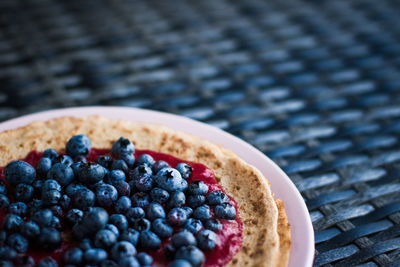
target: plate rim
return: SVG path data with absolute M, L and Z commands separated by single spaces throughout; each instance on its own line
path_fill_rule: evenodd
M 283 200 L 291 228 L 292 244 L 289 256 L 289 267 L 299 266 L 299 260 L 304 263 L 302 266 L 308 267 L 312 266 L 314 257 L 314 232 L 310 216 L 306 205 L 302 196 L 294 184 L 278 165 L 263 153 L 253 146 L 241 139 L 229 133 L 211 125 L 182 116 L 170 113 L 152 110 L 129 107 L 109 106 L 84 106 L 82 107 L 75 107 L 46 110 L 17 117 L 0 123 L 0 132 L 24 126 L 34 121 L 43 121 L 58 117 L 65 116 L 81 117 L 92 115 L 98 115 L 110 118 L 161 124 L 173 129 L 204 138 L 214 143 L 219 143 L 236 154 L 246 162 L 256 167 L 266 176 L 265 170 L 267 166 L 278 176 L 283 179 L 281 180 L 267 178 L 271 185 L 271 191 L 279 198 Z M 198 132 L 194 131 L 192 127 L 200 127 L 206 129 L 206 131 Z M 132 120 L 127 115 L 132 112 L 136 114 Z M 171 126 L 172 122 L 169 121 L 179 121 L 178 125 Z M 149 117 L 138 117 L 139 113 L 143 113 Z M 263 161 L 269 163 L 265 165 L 260 165 Z M 243 151 L 238 149 L 242 147 L 246 149 Z

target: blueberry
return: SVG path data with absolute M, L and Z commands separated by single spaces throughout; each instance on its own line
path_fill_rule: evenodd
M 7 239 L 7 244 L 12 248 L 16 250 L 17 252 L 22 253 L 26 252 L 28 248 L 28 240 L 20 234 L 16 233 L 9 235 Z
M 105 155 L 101 155 L 97 158 L 96 162 L 105 168 L 109 169 L 112 163 L 112 161 L 113 161 L 111 156 Z
M 72 158 L 70 156 L 66 155 L 60 155 L 53 160 L 53 165 L 59 163 L 65 164 L 69 166 L 71 166 L 74 162 Z
M 155 161 L 152 156 L 151 156 L 148 154 L 143 154 L 137 159 L 137 163 L 140 164 L 145 164 L 149 166 L 152 166 L 155 162 Z
M 108 181 L 111 185 L 112 184 L 118 181 L 125 181 L 126 177 L 124 172 L 122 170 L 116 169 L 118 170 L 112 170 L 109 174 Z
M 27 214 L 28 208 L 26 204 L 22 202 L 17 202 L 13 203 L 9 206 L 8 211 L 10 213 L 16 214 L 17 215 L 23 217 Z
M 182 179 L 180 183 L 179 188 L 178 190 L 181 191 L 185 192 L 188 188 L 188 182 L 186 180 Z
M 158 218 L 165 218 L 166 215 L 163 207 L 158 203 L 153 202 L 149 204 L 148 208 L 147 206 L 146 216 L 147 218 L 152 221 Z
M 216 246 L 217 240 L 217 236 L 213 231 L 206 229 L 199 233 L 197 237 L 198 243 L 199 248 L 203 250 L 211 250 Z
M 203 205 L 198 207 L 194 210 L 192 217 L 196 219 L 205 220 L 210 219 L 212 215 L 211 216 L 211 211 L 209 206 L 207 205 Z
M 170 194 L 166 190 L 156 187 L 151 190 L 150 195 L 153 201 L 161 204 L 166 202 L 169 198 Z
M 87 238 L 84 239 L 80 242 L 79 247 L 82 251 L 85 251 L 91 248 L 92 248 L 92 244 L 91 239 Z
M 46 227 L 50 226 L 53 216 L 53 214 L 51 210 L 47 209 L 42 209 L 44 210 L 40 210 L 36 211 L 32 217 L 32 220 L 37 223 L 40 227 Z
M 10 202 L 7 196 L 3 194 L 0 194 L 0 208 L 2 208 L 3 209 L 8 207 L 10 203 Z
M 208 191 L 209 189 L 207 185 L 202 181 L 194 181 L 189 185 L 188 192 L 189 194 L 196 195 L 205 195 Z
M 127 173 L 129 169 L 129 168 L 125 161 L 121 159 L 116 159 L 118 160 L 114 160 L 111 165 L 111 170 L 121 170 L 125 173 Z
M 143 209 L 140 207 L 131 207 L 133 208 L 129 208 L 126 213 L 126 218 L 127 216 L 128 220 L 133 221 L 136 219 L 143 218 L 145 217 L 145 213 Z
M 94 241 L 95 246 L 101 248 L 106 249 L 110 247 L 115 243 L 117 242 L 117 236 L 111 231 L 106 229 L 102 229 L 96 233 Z
M 69 206 L 71 202 L 71 200 L 69 196 L 65 194 L 63 195 L 62 195 L 59 201 L 59 203 L 63 210 L 66 210 Z
M 193 234 L 189 231 L 184 230 L 172 236 L 171 241 L 172 244 L 175 248 L 179 248 L 183 246 L 187 246 L 191 245 L 196 246 L 197 242 L 196 239 Z
M 189 218 L 186 223 L 185 222 L 184 228 L 194 234 L 198 233 L 203 227 L 203 225 L 201 221 L 197 219 Z
M 73 206 L 81 209 L 85 210 L 95 204 L 95 194 L 90 190 L 86 188 L 85 188 L 78 190 L 72 197 L 72 202 Z
M 58 153 L 55 149 L 47 149 L 43 152 L 42 157 L 45 158 L 50 158 L 52 160 L 56 158 L 56 156 L 57 158 L 59 154 Z
M 96 200 L 98 205 L 104 207 L 111 207 L 113 204 L 118 198 L 118 193 L 116 189 L 111 185 L 107 184 L 103 184 L 96 189 Z
M 108 221 L 108 212 L 103 209 L 98 207 L 94 207 L 85 213 L 81 221 L 72 228 L 73 234 L 79 239 L 81 239 L 86 236 L 93 234 L 102 229 L 105 227 Z
M 148 254 L 144 252 L 140 252 L 136 257 L 139 262 L 142 266 L 150 266 L 153 262 L 153 258 Z
M 174 208 L 168 213 L 167 220 L 171 225 L 175 226 L 179 226 L 184 225 L 187 219 L 187 215 L 184 209 L 180 208 Z
M 149 203 L 149 197 L 146 193 L 142 192 L 138 192 L 133 195 L 131 199 L 132 201 L 132 206 L 143 207 L 147 206 Z
M 28 163 L 23 161 L 14 161 L 8 164 L 7 164 L 5 168 L 4 169 L 4 175 L 9 184 L 15 186 L 22 183 L 26 184 L 30 184 L 34 181 L 36 177 L 36 173 L 34 168 Z
M 167 206 L 169 209 L 177 207 L 180 207 L 185 204 L 186 200 L 185 194 L 184 193 L 180 191 L 177 191 L 172 193 L 169 200 L 167 204 Z
M 205 257 L 202 251 L 201 250 L 194 246 L 182 246 L 184 247 L 179 248 L 176 253 L 175 255 L 175 259 L 183 259 L 188 261 L 195 267 L 199 267 L 203 265 L 205 261 Z
M 117 262 L 124 258 L 130 257 L 134 257 L 136 254 L 136 248 L 130 243 L 126 241 L 120 241 L 113 246 L 111 250 L 111 258 Z
M 142 165 L 139 165 L 135 168 L 133 170 L 130 174 L 131 178 L 135 180 L 142 176 L 149 176 L 153 175 L 153 171 L 152 170 L 149 166 L 145 164 L 140 164 Z
M 107 172 L 105 168 L 98 164 L 94 163 L 88 163 L 86 164 L 81 164 L 78 170 L 78 179 L 81 183 L 89 185 L 94 184 L 102 180 L 105 176 Z
M 41 233 L 38 237 L 38 242 L 41 248 L 42 248 L 46 250 L 53 250 L 59 247 L 61 243 L 61 237 L 60 232 L 53 228 L 46 227 L 41 229 Z
M 114 225 L 118 228 L 119 231 L 123 231 L 127 229 L 128 227 L 128 221 L 126 217 L 124 215 L 120 214 L 112 214 L 109 219 L 109 223 L 113 224 Z
M 14 260 L 14 262 L 16 266 L 29 267 L 34 267 L 35 265 L 35 261 L 31 256 L 25 255 L 18 255 Z
M 83 252 L 81 249 L 77 248 L 73 248 L 66 251 L 63 257 L 64 263 L 67 264 L 80 265 L 83 261 Z
M 182 179 L 181 175 L 176 169 L 170 168 L 163 168 L 156 174 L 155 179 L 155 180 L 159 187 L 166 190 L 170 192 L 176 191 L 176 190 L 180 189 Z
M 120 232 L 118 228 L 113 224 L 107 224 L 103 230 L 108 230 L 112 232 L 116 237 L 117 239 L 119 238 Z
M 185 163 L 179 163 L 176 167 L 176 168 L 181 174 L 182 178 L 187 179 L 192 175 L 192 167 Z
M 82 189 L 87 189 L 86 187 L 80 184 L 72 183 L 70 184 L 66 187 L 65 192 L 71 199 L 75 193 Z
M 236 211 L 234 207 L 228 203 L 222 203 L 224 204 L 217 205 L 215 208 L 215 213 L 218 218 L 223 219 L 230 220 L 234 220 L 236 217 Z
M 120 234 L 119 239 L 121 241 L 127 241 L 131 243 L 135 246 L 136 246 L 139 240 L 139 237 L 140 233 L 136 230 L 132 228 L 128 228 L 128 229 L 124 231 Z
M 128 139 L 121 137 L 112 145 L 111 153 L 117 157 L 124 154 L 132 154 L 135 152 L 135 148 L 131 141 Z
M 222 230 L 223 226 L 221 222 L 217 219 L 210 219 L 205 222 L 205 228 L 209 229 L 216 232 Z
M 33 221 L 28 221 L 23 224 L 21 228 L 21 233 L 26 237 L 30 239 L 37 237 L 40 233 L 40 228 L 38 224 Z
M 37 267 L 58 267 L 58 264 L 57 263 L 52 257 L 48 256 L 42 259 L 38 262 Z
M 221 204 L 226 203 L 230 200 L 229 199 L 227 195 L 221 191 L 213 191 L 215 192 L 211 192 L 207 197 L 207 203 L 210 205 L 217 205 Z
M 72 169 L 72 168 L 65 164 L 59 163 L 55 163 L 48 172 L 47 175 L 47 179 L 53 179 L 57 181 L 61 186 L 65 186 L 71 183 L 74 178 L 74 173 Z
M 85 156 L 88 154 L 90 150 L 92 145 L 91 141 L 88 136 L 84 135 L 76 135 L 69 139 L 69 140 L 66 145 L 66 152 L 69 156 L 74 157 L 81 155 Z
M 5 184 L 3 180 L 0 180 L 0 194 L 7 194 L 7 189 Z
M 203 195 L 189 195 L 187 199 L 187 203 L 190 207 L 195 208 L 204 204 L 205 203 L 206 197 Z
M 61 192 L 56 190 L 52 190 L 48 191 L 42 191 L 42 201 L 44 206 L 48 206 L 55 205 L 58 203 L 61 197 Z
M 147 231 L 143 231 L 140 233 L 139 242 L 140 246 L 142 249 L 155 250 L 161 247 L 161 241 L 159 237 L 154 233 L 150 231 L 146 230 Z
M 138 190 L 144 192 L 149 191 L 152 189 L 153 185 L 153 180 L 151 176 L 149 175 L 144 174 L 140 176 L 135 180 L 135 185 Z
M 125 196 L 122 196 L 116 201 L 115 206 L 115 211 L 119 213 L 126 213 L 126 212 L 131 206 L 131 201 L 129 197 Z
M 91 191 L 96 192 L 97 189 L 102 186 L 106 184 L 104 181 L 100 181 L 89 185 L 87 185 L 87 189 L 88 187 Z
M 165 238 L 170 237 L 173 233 L 173 228 L 169 225 L 165 219 L 160 218 L 155 220 L 154 220 L 151 226 L 151 230 L 155 233 L 161 238 Z
M 81 165 L 86 164 L 83 162 L 73 162 L 75 163 L 71 164 L 70 168 L 73 170 L 74 176 L 74 177 L 78 177 L 79 173 L 79 169 Z
M 42 192 L 44 191 L 55 190 L 60 191 L 62 190 L 61 186 L 56 180 L 52 179 L 48 179 L 44 181 L 41 188 L 42 188 Z
M 176 259 L 178 260 L 175 260 L 168 265 L 168 267 L 192 267 L 192 265 L 189 261 L 181 259 Z
M 119 261 L 118 264 L 119 266 L 124 267 L 140 267 L 140 263 L 138 261 L 135 257 L 127 257 L 129 258 L 124 258 Z
M 131 191 L 130 186 L 127 182 L 123 181 L 117 181 L 112 184 L 116 189 L 118 193 L 119 196 L 129 196 Z
M 170 167 L 168 163 L 164 161 L 160 160 L 156 162 L 155 162 L 152 167 L 153 172 L 156 173 L 162 169 L 165 168 Z
M 82 211 L 78 209 L 73 209 L 69 210 L 65 217 L 67 223 L 71 225 L 72 226 L 81 221 L 83 217 L 84 214 L 83 211 Z
M 150 221 L 144 218 L 140 218 L 142 219 L 138 219 L 134 220 L 133 224 L 133 228 L 139 231 L 143 231 L 148 230 L 150 229 L 151 223 Z
M 123 154 L 119 156 L 119 159 L 124 161 L 128 167 L 128 168 L 132 168 L 135 162 L 135 156 L 132 154 Z
M 14 259 L 17 255 L 17 251 L 14 249 L 8 246 L 0 246 L 0 259 L 6 260 L 10 260 Z M 12 264 L 11 266 L 13 266 Z
M 44 157 L 42 158 L 41 158 L 36 166 L 36 171 L 38 176 L 42 178 L 44 178 L 46 177 L 49 170 L 51 169 L 52 165 L 52 161 L 50 158 Z
M 22 183 L 21 183 L 17 185 L 15 189 L 15 198 L 17 201 L 26 202 L 30 201 L 32 199 L 34 191 L 34 188 L 30 185 Z
M 103 208 L 97 207 L 93 207 L 95 208 L 92 208 L 87 212 L 84 215 L 82 222 L 84 225 L 89 226 L 93 229 L 93 233 L 105 227 L 109 219 L 108 214 Z
M 106 260 L 108 256 L 107 252 L 103 249 L 97 248 L 90 248 L 84 252 L 84 259 L 87 263 L 92 264 L 98 264 L 103 261 Z

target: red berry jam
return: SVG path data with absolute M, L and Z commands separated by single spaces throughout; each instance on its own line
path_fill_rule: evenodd
M 240 219 L 237 204 L 233 198 L 229 197 L 230 199 L 229 203 L 235 207 L 237 215 L 235 220 L 220 220 L 224 228 L 217 232 L 218 240 L 217 246 L 212 251 L 204 251 L 206 258 L 205 266 L 213 267 L 226 265 L 241 248 L 243 236 L 242 232 L 243 228 L 243 224 Z M 221 185 L 218 184 L 212 171 L 205 166 L 201 164 L 185 161 L 169 155 L 148 150 L 135 150 L 135 156 L 136 158 L 145 153 L 150 155 L 156 160 L 162 160 L 168 163 L 171 167 L 175 167 L 179 163 L 184 162 L 192 167 L 192 175 L 187 181 L 189 185 L 193 181 L 202 181 L 209 186 L 209 193 L 217 190 L 224 191 Z M 36 262 L 45 257 L 50 256 L 61 264 L 64 252 L 70 248 L 78 245 L 73 239 L 70 232 L 63 232 L 62 237 L 63 241 L 61 247 L 54 251 L 48 252 L 40 251 L 40 248 L 34 249 L 30 248 L 26 254 L 32 256 Z M 156 251 L 145 251 L 153 257 L 155 266 L 166 266 L 168 263 L 164 256 L 164 249 L 166 245 L 170 244 L 170 238 L 163 240 L 161 248 Z M 87 157 L 88 161 L 94 162 L 99 155 L 110 155 L 110 149 L 94 149 L 93 147 Z M 41 157 L 41 153 L 36 151 L 32 151 L 22 160 L 29 163 L 35 168 Z M 5 210 L 0 210 L 0 225 L 1 225 L 6 212 Z M 6 182 L 3 173 L 4 167 L 0 167 L 0 179 Z

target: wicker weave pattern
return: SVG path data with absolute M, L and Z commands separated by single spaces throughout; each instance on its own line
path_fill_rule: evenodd
M 400 266 L 400 104 L 400 25 L 398 21 L 400 2 L 367 0 L 305 1 L 298 0 L 272 1 L 123 1 L 63 1 L 5 0 L 0 2 L 0 120 L 50 108 L 99 104 L 131 106 L 167 111 L 207 122 L 241 137 L 267 154 L 287 172 L 306 200 L 316 233 L 316 251 L 315 266 Z

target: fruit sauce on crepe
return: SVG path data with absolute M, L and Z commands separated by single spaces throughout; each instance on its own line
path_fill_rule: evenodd
M 237 204 L 231 197 L 227 196 L 216 180 L 212 171 L 202 164 L 185 161 L 169 155 L 147 150 L 136 150 L 128 139 L 121 138 L 109 149 L 101 149 L 91 148 L 91 142 L 87 136 L 79 135 L 70 139 L 66 146 L 66 156 L 50 148 L 42 153 L 33 150 L 23 159 L 10 164 L 0 169 L 0 178 L 4 183 L 0 188 L 0 222 L 2 226 L 0 241 L 8 244 L 3 249 L 11 255 L 9 260 L 17 264 L 22 261 L 49 262 L 55 261 L 59 264 L 94 264 L 105 262 L 110 266 L 128 264 L 163 266 L 174 263 L 189 264 L 193 266 L 225 266 L 240 249 L 242 242 L 242 231 L 243 225 L 239 217 Z M 29 226 L 40 229 L 36 234 L 34 230 L 29 231 Z M 43 233 L 50 237 L 42 237 Z

